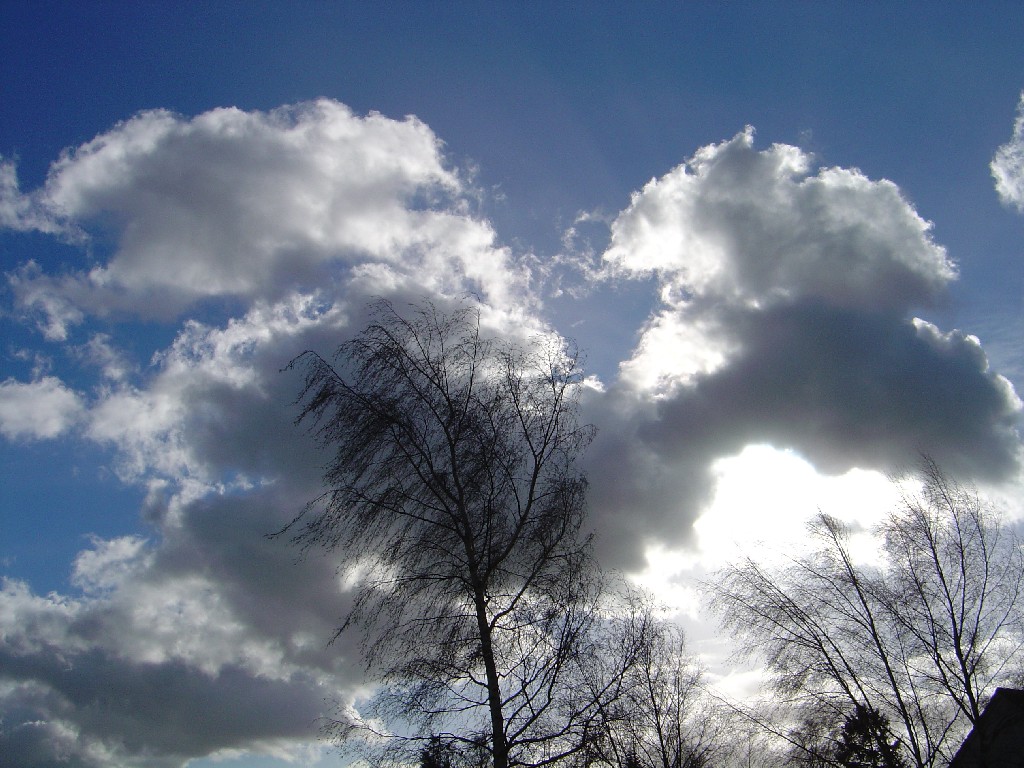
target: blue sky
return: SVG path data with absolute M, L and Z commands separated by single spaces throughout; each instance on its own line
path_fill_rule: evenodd
M 347 602 L 329 561 L 294 563 L 294 553 L 262 539 L 317 491 L 320 456 L 291 419 L 296 382 L 278 369 L 309 345 L 326 351 L 357 329 L 368 296 L 445 301 L 472 291 L 487 306 L 494 333 L 559 332 L 580 342 L 595 380 L 585 406 L 600 435 L 587 459 L 594 486 L 590 505 L 603 559 L 678 600 L 693 637 L 710 636 L 686 582 L 722 561 L 740 531 L 785 541 L 818 506 L 867 526 L 884 510 L 884 475 L 910 465 L 921 449 L 1014 507 L 1021 488 L 1019 399 L 1024 383 L 1024 212 L 1023 10 L 1017 3 L 955 4 L 612 4 L 5 3 L 0 10 L 0 256 L 3 272 L 0 363 L 0 576 L 0 744 L 23 765 L 177 766 L 225 757 L 248 767 L 314 761 L 320 702 L 351 697 L 361 681 L 357 648 L 324 645 Z M 742 489 L 758 477 L 757 508 Z

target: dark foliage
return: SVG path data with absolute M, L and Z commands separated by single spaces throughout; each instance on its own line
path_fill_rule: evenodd
M 899 755 L 899 741 L 892 735 L 888 720 L 884 714 L 863 705 L 857 705 L 853 714 L 846 717 L 839 736 L 839 741 L 835 753 L 835 760 L 845 768 L 908 768 L 906 761 Z

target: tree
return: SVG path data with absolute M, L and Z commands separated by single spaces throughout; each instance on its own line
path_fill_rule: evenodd
M 624 691 L 618 702 L 618 715 L 608 720 L 605 737 L 599 741 L 602 763 L 621 768 L 704 768 L 726 753 L 729 724 L 723 712 L 711 703 L 705 693 L 702 671 L 686 651 L 684 632 L 676 624 L 652 619 L 636 662 L 629 672 Z
M 906 768 L 906 763 L 899 754 L 899 741 L 893 738 L 887 717 L 883 714 L 858 703 L 853 714 L 847 716 L 843 725 L 835 751 L 836 762 L 844 768 Z
M 772 571 L 749 559 L 722 572 L 717 583 L 708 585 L 724 625 L 744 640 L 746 650 L 763 658 L 771 672 L 774 690 L 788 700 L 811 703 L 817 712 L 831 713 L 837 724 L 846 712 L 860 708 L 886 718 L 899 745 L 900 758 L 917 767 L 932 766 L 950 758 L 998 683 L 1009 676 L 1022 647 L 1021 598 L 1024 563 L 1019 540 L 973 492 L 946 477 L 935 463 L 925 458 L 920 469 L 921 492 L 907 494 L 878 531 L 885 563 L 875 568 L 856 563 L 851 553 L 848 530 L 838 521 L 821 513 L 810 527 L 820 546 L 811 555 L 793 558 L 787 567 Z
M 552 763 L 583 748 L 602 709 L 620 695 L 622 669 L 632 664 L 628 642 L 600 680 L 586 666 L 594 635 L 604 624 L 598 609 L 604 587 L 591 559 L 589 537 L 582 534 L 586 481 L 575 462 L 592 438 L 593 428 L 579 424 L 577 400 L 583 374 L 574 348 L 548 337 L 522 346 L 484 337 L 478 311 L 464 305 L 447 314 L 427 303 L 402 316 L 388 301 L 373 304 L 371 325 L 338 349 L 333 362 L 309 350 L 290 364 L 305 372 L 299 421 L 309 421 L 321 445 L 333 451 L 325 472 L 326 491 L 289 526 L 299 546 L 340 550 L 359 585 L 355 606 L 337 633 L 358 625 L 365 633 L 365 662 L 384 687 L 365 713 L 341 715 L 328 725 L 329 735 L 344 743 L 385 744 L 407 759 L 434 735 L 449 754 L 485 747 L 494 768 Z
M 439 736 L 433 735 L 427 741 L 426 745 L 421 749 L 419 762 L 420 768 L 484 768 L 488 762 L 486 751 L 479 743 L 469 747 L 465 745 L 458 745 L 451 740 L 445 741 Z

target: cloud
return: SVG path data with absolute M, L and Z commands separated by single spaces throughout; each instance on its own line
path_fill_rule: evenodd
M 742 349 L 720 370 L 699 376 L 693 384 L 658 402 L 657 415 L 639 434 L 662 455 L 728 456 L 747 444 L 764 441 L 799 451 L 825 472 L 838 473 L 854 467 L 892 469 L 926 450 L 952 472 L 973 477 L 1003 477 L 1015 466 L 1019 441 L 1015 428 L 1020 404 L 1007 380 L 991 372 L 977 340 L 956 331 L 945 335 L 928 323 L 898 323 L 884 315 L 839 310 L 819 304 L 797 304 L 744 315 L 733 322 Z
M 179 766 L 194 758 L 233 750 L 296 755 L 317 737 L 317 722 L 330 700 L 349 701 L 362 683 L 357 651 L 350 637 L 328 648 L 327 641 L 348 602 L 331 560 L 317 557 L 300 564 L 284 541 L 268 541 L 263 534 L 280 525 L 288 506 L 275 489 L 238 498 L 216 497 L 183 508 L 158 547 L 134 537 L 94 541 L 76 560 L 74 582 L 85 591 L 81 596 L 33 595 L 25 583 L 7 580 L 0 592 L 0 711 L 0 749 L 27 768 L 64 762 L 84 766 Z
M 15 296 L 22 314 L 35 320 L 37 326 L 47 340 L 57 342 L 67 341 L 71 327 L 81 323 L 85 318 L 85 314 L 60 287 L 60 282 L 49 275 L 44 274 L 38 264 L 31 260 L 7 274 L 8 285 Z M 66 286 L 74 287 L 74 281 L 64 281 Z
M 322 458 L 311 437 L 295 427 L 293 401 L 301 383 L 299 372 L 281 369 L 305 348 L 328 353 L 366 321 L 367 301 L 384 287 L 399 306 L 430 296 L 443 305 L 457 278 L 419 271 L 417 285 L 374 281 L 361 274 L 310 292 L 292 291 L 274 300 L 254 297 L 243 312 L 220 323 L 183 322 L 171 344 L 129 374 L 111 336 L 94 335 L 73 353 L 103 376 L 87 408 L 78 415 L 82 437 L 112 448 L 120 478 L 150 490 L 142 513 L 157 535 L 93 539 L 73 564 L 73 595 L 33 595 L 27 585 L 10 581 L 0 600 L 0 687 L 0 708 L 6 713 L 0 741 L 27 766 L 47 765 L 63 756 L 84 766 L 173 766 L 197 757 L 240 751 L 291 753 L 316 740 L 317 719 L 333 701 L 349 702 L 364 689 L 358 633 L 347 633 L 328 648 L 328 642 L 348 611 L 349 595 L 338 573 L 346 566 L 346 552 L 301 560 L 286 540 L 265 538 L 288 523 L 320 491 Z M 520 321 L 521 306 L 502 309 L 498 300 L 484 313 L 487 324 L 521 334 L 542 328 L 535 320 Z M 412 257 L 393 272 L 423 266 Z M 462 275 L 458 294 L 474 284 Z M 144 701 L 158 689 L 159 702 Z M 441 274 L 448 263 L 430 266 Z
M 320 492 L 322 458 L 310 437 L 293 424 L 300 374 L 281 369 L 305 348 L 328 353 L 366 321 L 366 304 L 374 296 L 387 295 L 399 306 L 429 297 L 442 306 L 472 293 L 485 302 L 484 321 L 493 329 L 521 335 L 540 330 L 526 272 L 495 239 L 489 224 L 471 215 L 464 181 L 444 164 L 440 143 L 422 122 L 355 115 L 337 102 L 323 101 L 262 114 L 219 109 L 190 120 L 161 111 L 142 113 L 59 159 L 42 189 L 21 196 L 10 168 L 8 190 L 18 226 L 59 233 L 80 226 L 98 266 L 52 273 L 29 261 L 7 276 L 21 309 L 54 341 L 68 340 L 76 325 L 112 313 L 114 322 L 68 349 L 98 380 L 87 403 L 54 377 L 0 385 L 4 436 L 57 436 L 76 423 L 83 438 L 112 448 L 119 478 L 148 489 L 142 513 L 155 535 L 92 539 L 75 561 L 70 594 L 34 595 L 26 584 L 8 581 L 0 597 L 0 747 L 23 765 L 170 766 L 198 757 L 248 750 L 288 754 L 316 740 L 316 718 L 334 701 L 351 701 L 364 686 L 357 634 L 326 645 L 348 610 L 349 595 L 337 572 L 346 565 L 345 553 L 296 562 L 297 552 L 284 540 L 264 537 L 280 529 Z M 146 363 L 129 361 L 120 321 L 130 316 L 166 317 L 220 296 L 237 315 L 207 322 L 183 318 L 171 344 Z
M 739 454 L 747 445 L 766 444 L 800 453 L 819 471 L 837 475 L 856 467 L 887 471 L 912 464 L 922 450 L 965 479 L 1006 477 L 1018 466 L 1020 402 L 1008 380 L 991 370 L 978 339 L 957 330 L 946 332 L 912 314 L 940 302 L 956 271 L 943 249 L 931 239 L 930 228 L 889 181 L 871 181 L 854 169 L 825 168 L 812 173 L 811 158 L 795 147 L 776 145 L 757 151 L 750 128 L 729 141 L 700 149 L 690 161 L 646 185 L 612 224 L 611 244 L 603 256 L 612 274 L 632 278 L 656 275 L 663 305 L 650 317 L 632 357 L 621 365 L 619 382 L 588 406 L 590 414 L 611 413 L 609 435 L 598 436 L 590 462 L 598 527 L 607 534 L 606 557 L 636 568 L 647 542 L 689 542 L 691 525 L 715 492 L 714 460 Z
M 9 439 L 52 439 L 64 433 L 82 417 L 85 409 L 81 397 L 56 377 L 46 376 L 33 382 L 20 382 L 10 378 L 0 383 L 0 434 Z
M 814 297 L 836 307 L 870 306 L 878 311 L 932 303 L 956 273 L 943 248 L 930 239 L 931 224 L 918 216 L 891 181 L 871 181 L 855 169 L 825 168 L 810 176 L 811 157 L 795 147 L 777 144 L 764 151 L 755 151 L 753 130 L 749 128 L 729 141 L 699 149 L 690 161 L 646 185 L 612 224 L 610 245 L 603 258 L 614 271 L 631 276 L 655 273 L 663 280 L 663 294 L 670 304 L 701 299 L 760 307 L 798 297 Z
M 113 344 L 110 334 L 104 333 L 96 333 L 87 342 L 74 350 L 75 355 L 80 359 L 99 369 L 105 379 L 116 382 L 126 381 L 129 375 L 138 371 L 138 367 L 129 360 L 125 353 L 117 349 Z
M 294 463 L 286 459 L 302 436 L 293 427 L 288 407 L 297 389 L 297 380 L 279 372 L 292 357 L 308 347 L 330 352 L 345 336 L 350 318 L 343 300 L 331 305 L 313 295 L 294 294 L 273 304 L 258 302 L 246 313 L 220 327 L 187 321 L 171 345 L 157 355 L 141 385 L 125 384 L 108 389 L 90 410 L 85 427 L 86 437 L 117 447 L 121 474 L 128 481 L 140 481 L 157 478 L 183 485 L 201 485 L 201 493 L 217 491 L 224 479 L 241 474 L 253 482 L 295 470 Z M 309 460 L 308 453 L 296 454 Z
M 995 183 L 996 192 L 1004 205 L 1015 208 L 1024 214 L 1024 92 L 1022 92 L 1014 125 L 1013 136 L 1007 143 L 998 148 L 990 166 Z
M 11 167 L 5 173 L 6 226 L 80 236 L 94 267 L 23 264 L 7 276 L 21 309 L 55 342 L 85 331 L 67 350 L 97 380 L 86 398 L 55 377 L 0 383 L 0 428 L 9 439 L 76 435 L 111 449 L 119 478 L 145 488 L 146 536 L 93 537 L 74 562 L 69 594 L 36 595 L 24 582 L 7 581 L 0 595 L 0 748 L 23 764 L 178 766 L 193 758 L 247 750 L 286 752 L 312 740 L 324 700 L 350 701 L 365 690 L 356 634 L 326 646 L 351 600 L 341 577 L 350 553 L 299 560 L 286 541 L 268 538 L 320 492 L 323 456 L 293 421 L 300 374 L 281 369 L 306 348 L 328 353 L 366 323 L 366 302 L 382 294 L 399 306 L 429 298 L 441 305 L 475 294 L 489 330 L 519 337 L 545 330 L 531 258 L 498 246 L 490 224 L 474 215 L 466 180 L 445 163 L 440 140 L 420 121 L 356 115 L 338 102 L 321 101 L 266 113 L 224 109 L 188 119 L 162 111 L 141 113 L 54 162 L 44 187 L 22 195 Z M 611 225 L 603 273 L 618 282 L 656 281 L 658 302 L 616 379 L 586 387 L 583 414 L 601 430 L 588 456 L 595 527 L 610 565 L 639 566 L 647 542 L 685 543 L 695 516 L 715 494 L 719 461 L 757 443 L 793 448 L 819 470 L 889 466 L 923 447 L 975 475 L 1005 471 L 1015 458 L 1018 402 L 1010 384 L 990 370 L 978 339 L 913 319 L 916 312 L 941 301 L 956 269 L 895 185 L 846 169 L 811 170 L 812 157 L 780 144 L 758 152 L 748 130 L 645 186 Z M 175 318 L 173 339 L 148 362 L 130 356 L 134 318 Z
M 39 231 L 53 234 L 62 233 L 66 229 L 62 224 L 54 219 L 52 213 L 43 206 L 38 199 L 21 193 L 17 176 L 17 171 L 15 163 L 0 156 L 0 228 L 10 229 L 16 231 Z
M 236 667 L 224 667 L 213 677 L 181 663 L 129 664 L 96 651 L 68 656 L 51 651 L 27 658 L 8 655 L 0 648 L 0 662 L 9 678 L 33 680 L 33 686 L 19 687 L 3 698 L 10 714 L 0 728 L 0 744 L 11 764 L 28 767 L 61 764 L 88 766 L 180 766 L 196 755 L 208 754 L 241 744 L 266 747 L 290 740 L 308 739 L 322 705 L 316 684 L 300 677 L 283 682 L 253 676 Z
M 86 313 L 123 312 L 148 317 L 170 318 L 200 300 L 218 297 L 275 300 L 291 291 L 353 280 L 383 294 L 407 284 L 428 292 L 458 293 L 468 287 L 495 302 L 508 303 L 525 277 L 496 244 L 490 224 L 471 216 L 467 184 L 445 163 L 440 142 L 425 124 L 412 117 L 397 121 L 375 113 L 359 117 L 341 103 L 325 99 L 263 113 L 219 108 L 187 120 L 164 110 L 144 111 L 76 149 L 66 151 L 51 167 L 44 187 L 25 195 L 19 193 L 11 164 L 0 167 L 5 199 L 3 224 L 20 229 L 75 230 L 90 238 L 92 253 L 101 262 L 89 269 L 73 268 L 62 274 L 43 274 L 30 265 L 8 277 L 23 309 L 42 313 L 46 335 L 59 340 Z

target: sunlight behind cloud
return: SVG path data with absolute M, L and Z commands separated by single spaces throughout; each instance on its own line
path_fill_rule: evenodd
M 854 554 L 862 559 L 876 560 L 878 549 L 871 543 L 870 531 L 896 504 L 899 495 L 889 478 L 879 472 L 854 469 L 837 476 L 821 475 L 807 461 L 791 451 L 781 450 L 765 445 L 747 446 L 740 454 L 716 461 L 713 468 L 716 479 L 716 491 L 712 503 L 695 523 L 701 563 L 708 568 L 719 567 L 739 556 L 748 555 L 768 561 L 784 558 L 791 552 L 794 542 L 806 541 L 806 524 L 819 510 L 855 527 Z
M 645 550 L 646 565 L 633 578 L 656 595 L 660 602 L 694 620 L 700 615 L 700 600 L 691 583 L 693 576 L 703 577 L 746 555 L 768 564 L 783 562 L 800 549 L 800 542 L 807 544 L 807 524 L 820 510 L 852 527 L 851 550 L 859 562 L 878 564 L 880 551 L 872 530 L 899 502 L 899 488 L 882 472 L 854 469 L 836 476 L 823 475 L 797 453 L 762 444 L 747 446 L 738 454 L 716 460 L 712 466 L 714 488 L 711 499 L 693 525 L 695 535 L 691 546 L 673 549 L 652 545 Z

